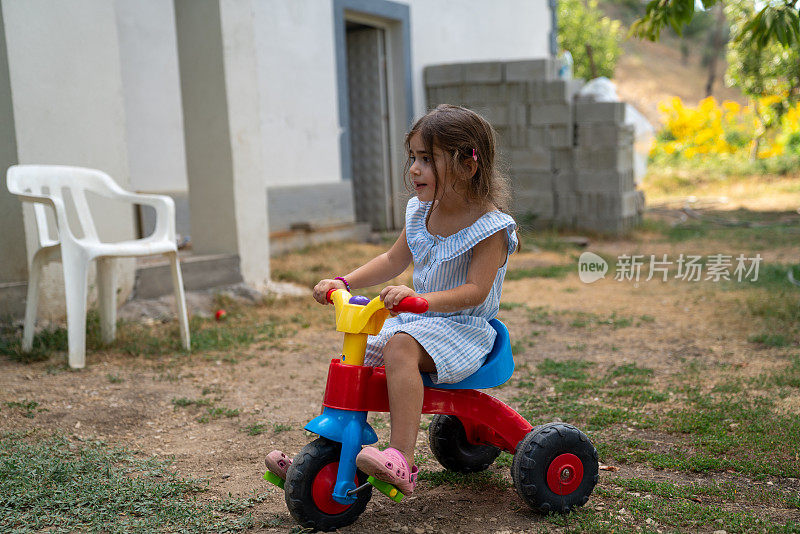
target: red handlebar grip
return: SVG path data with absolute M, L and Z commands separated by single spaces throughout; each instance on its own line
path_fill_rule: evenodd
M 424 298 L 420 297 L 406 297 L 399 302 L 391 311 L 396 312 L 425 313 L 429 307 L 428 301 Z
M 333 288 L 335 289 L 330 289 L 326 294 L 326 299 L 328 303 L 333 303 L 331 296 L 333 292 L 334 292 L 338 289 Z

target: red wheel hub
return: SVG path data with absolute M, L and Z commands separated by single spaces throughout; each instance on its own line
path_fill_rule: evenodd
M 547 483 L 550 490 L 559 495 L 568 495 L 577 489 L 580 485 L 583 479 L 583 466 L 581 461 L 576 455 L 569 453 L 563 453 L 553 459 L 549 466 L 547 473 Z
M 335 501 L 332 496 L 336 481 L 339 462 L 333 462 L 324 466 L 317 474 L 312 484 L 312 497 L 314 502 L 318 509 L 324 513 L 331 515 L 336 515 L 342 513 L 348 509 L 351 505 L 344 505 Z M 354 482 L 358 485 L 357 477 Z

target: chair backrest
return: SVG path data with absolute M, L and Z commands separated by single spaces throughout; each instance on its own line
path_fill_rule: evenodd
M 497 334 L 492 351 L 488 354 L 482 366 L 474 373 L 460 382 L 452 384 L 433 384 L 427 372 L 422 374 L 423 384 L 428 387 L 434 387 L 442 389 L 486 389 L 496 387 L 506 382 L 512 375 L 515 367 L 511 350 L 510 337 L 507 328 L 502 322 L 495 318 L 488 323 L 496 330 Z
M 7 174 L 7 186 L 10 192 L 24 197 L 59 198 L 67 209 L 71 209 L 80 226 L 81 234 L 87 240 L 98 241 L 98 236 L 85 193 L 89 191 L 99 195 L 107 197 L 120 188 L 111 177 L 99 170 L 77 167 L 54 165 L 18 165 L 10 167 Z M 53 240 L 51 236 L 60 235 L 57 228 L 51 228 L 46 209 L 42 203 L 36 202 L 33 207 L 40 247 L 57 244 L 60 240 Z M 66 228 L 73 236 L 78 235 L 74 228 Z M 69 220 L 66 213 L 63 220 Z

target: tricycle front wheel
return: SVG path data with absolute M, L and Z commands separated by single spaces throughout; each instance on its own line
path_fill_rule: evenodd
M 334 501 L 332 495 L 336 481 L 340 456 L 341 444 L 324 438 L 319 438 L 304 447 L 294 459 L 288 470 L 284 489 L 287 506 L 294 519 L 303 527 L 324 531 L 332 531 L 351 524 L 362 514 L 371 497 L 371 485 L 359 492 L 355 504 L 344 505 Z M 367 475 L 357 470 L 355 482 L 358 486 L 366 483 Z
M 545 513 L 554 512 L 565 513 L 586 503 L 598 480 L 599 465 L 597 451 L 587 436 L 574 426 L 562 423 L 552 423 L 533 428 L 518 445 L 511 468 L 512 479 L 518 494 L 532 509 Z

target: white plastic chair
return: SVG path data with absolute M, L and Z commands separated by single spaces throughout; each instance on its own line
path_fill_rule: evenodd
M 60 253 L 64 274 L 68 331 L 68 358 L 70 367 L 82 369 L 85 365 L 85 345 L 88 267 L 91 261 L 97 259 L 97 282 L 102 340 L 105 344 L 113 341 L 116 333 L 116 278 L 113 266 L 113 258 L 164 254 L 170 259 L 181 338 L 185 349 L 191 348 L 185 297 L 175 238 L 175 213 L 174 202 L 169 196 L 136 194 L 123 190 L 108 174 L 93 169 L 52 165 L 17 165 L 9 168 L 7 175 L 7 186 L 10 192 L 19 196 L 23 202 L 32 202 L 38 234 L 38 247 L 30 264 L 22 349 L 29 352 L 32 347 L 42 269 L 49 261 L 57 260 Z M 111 243 L 100 242 L 85 194 L 88 191 L 104 197 L 153 207 L 156 212 L 155 231 L 147 238 Z M 66 207 L 71 199 L 80 225 L 82 237 L 76 237 L 76 229 L 71 226 Z M 45 204 L 52 206 L 55 212 L 56 232 L 50 232 Z M 51 235 L 59 236 L 54 240 Z

